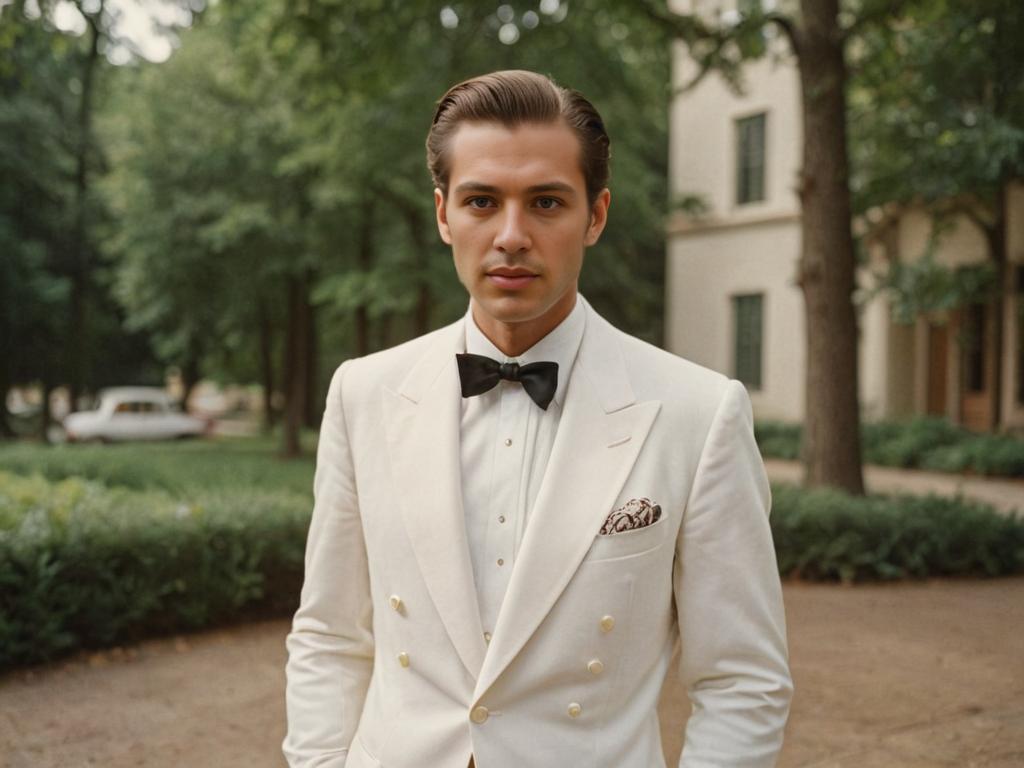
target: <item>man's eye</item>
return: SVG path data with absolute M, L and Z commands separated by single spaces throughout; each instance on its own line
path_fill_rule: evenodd
M 470 207 L 482 209 L 490 206 L 491 200 L 486 197 L 474 197 L 468 199 L 466 202 Z
M 561 205 L 560 201 L 555 198 L 547 197 L 542 197 L 537 199 L 536 206 L 544 210 L 553 210 Z

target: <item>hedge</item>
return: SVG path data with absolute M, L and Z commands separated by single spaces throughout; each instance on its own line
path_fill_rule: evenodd
M 864 460 L 872 464 L 958 473 L 969 472 L 992 476 L 1024 477 L 1024 439 L 1004 434 L 977 434 L 952 424 L 945 419 L 937 417 L 920 417 L 908 422 L 883 422 L 863 424 L 860 428 Z M 755 436 L 764 457 L 796 460 L 799 456 L 802 427 L 798 424 L 764 421 L 755 423 Z
M 988 506 L 959 498 L 903 495 L 854 497 L 832 489 L 805 490 L 796 486 L 774 485 L 771 523 L 780 572 L 783 576 L 811 580 L 860 581 L 943 576 L 1001 576 L 1024 571 L 1024 521 L 1017 515 L 1001 515 Z
M 281 615 L 294 609 L 301 586 L 305 540 L 311 506 L 305 496 L 287 491 L 211 489 L 187 501 L 161 490 L 135 491 L 73 477 L 52 484 L 41 476 L 21 477 L 0 471 L 0 668 L 44 661 L 75 649 L 98 647 L 136 640 L 146 635 L 188 630 L 256 615 Z
M 107 486 L 98 481 L 72 477 L 53 482 L 40 475 L 22 476 L 0 471 L 0 669 L 45 661 L 77 649 L 101 647 L 137 640 L 146 635 L 182 631 L 255 616 L 287 615 L 296 608 L 302 577 L 305 539 L 311 507 L 308 494 L 263 488 L 209 487 L 187 499 L 163 489 L 137 490 Z M 934 576 L 996 576 L 1024 571 L 1024 521 L 963 500 L 932 497 L 850 497 L 833 490 L 803 490 L 794 486 L 774 485 L 771 522 L 781 575 L 801 579 L 856 581 Z

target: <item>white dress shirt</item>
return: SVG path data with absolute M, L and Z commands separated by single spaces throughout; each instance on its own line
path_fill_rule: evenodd
M 504 380 L 486 393 L 462 399 L 460 435 L 461 476 L 466 529 L 480 614 L 487 642 L 493 631 L 529 517 L 543 479 L 562 412 L 565 393 L 584 330 L 586 312 L 578 299 L 570 313 L 558 326 L 518 357 L 507 357 L 479 329 L 469 310 L 466 316 L 466 351 L 504 362 L 517 362 L 523 365 L 540 361 L 558 362 L 557 390 L 546 411 L 541 409 L 527 394 L 521 383 Z

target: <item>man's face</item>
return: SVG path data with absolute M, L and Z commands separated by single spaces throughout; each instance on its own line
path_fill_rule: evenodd
M 449 195 L 434 190 L 437 221 L 442 239 L 452 247 L 456 273 L 473 298 L 473 317 L 490 339 L 514 337 L 538 341 L 558 324 L 573 308 L 585 247 L 595 244 L 605 225 L 610 194 L 604 189 L 593 206 L 588 205 L 577 137 L 563 121 L 552 123 L 529 123 L 510 129 L 496 123 L 462 123 L 449 141 Z

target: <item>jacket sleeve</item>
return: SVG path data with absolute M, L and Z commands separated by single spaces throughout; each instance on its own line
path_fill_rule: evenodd
M 789 670 L 781 586 L 768 518 L 771 498 L 764 466 L 754 439 L 751 404 L 743 384 L 730 379 L 711 425 L 692 485 L 679 536 L 673 578 L 681 644 L 680 674 L 693 706 L 685 736 L 680 768 L 768 768 L 774 765 L 781 746 L 793 688 Z
M 299 606 L 286 642 L 288 651 L 286 698 L 288 728 L 282 749 L 291 768 L 343 768 L 362 710 L 373 667 L 374 644 L 367 558 L 342 397 L 342 384 L 349 360 L 336 369 L 330 384 L 318 442 L 314 486 L 314 505 L 305 556 L 305 577 Z

